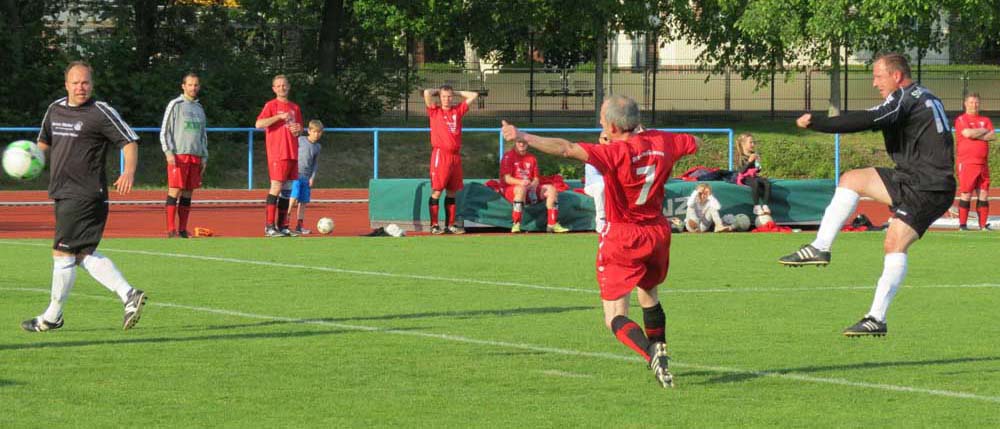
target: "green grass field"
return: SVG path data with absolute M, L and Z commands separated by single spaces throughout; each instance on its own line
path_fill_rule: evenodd
M 5 308 L 0 324 L 0 427 L 217 427 L 809 427 L 997 427 L 1000 423 L 1000 291 L 993 260 L 1000 252 L 997 233 L 932 232 L 911 249 L 909 274 L 889 313 L 888 337 L 847 339 L 838 333 L 866 313 L 881 266 L 881 233 L 856 233 L 839 236 L 831 267 L 790 269 L 775 264 L 776 258 L 811 240 L 812 234 L 674 235 L 670 276 L 662 292 L 677 388 L 660 389 L 638 356 L 618 343 L 604 327 L 593 272 L 596 238 L 594 234 L 381 238 L 156 240 L 152 239 L 107 239 L 101 246 L 133 284 L 148 291 L 150 303 L 135 329 L 121 332 L 122 305 L 81 270 L 65 312 L 66 327 L 47 333 L 22 333 L 18 322 L 41 312 L 48 300 L 51 265 L 47 240 L 0 240 L 0 300 Z

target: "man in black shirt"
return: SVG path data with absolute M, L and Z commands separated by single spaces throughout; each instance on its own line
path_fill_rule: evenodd
M 931 224 L 949 209 L 954 197 L 956 184 L 953 174 L 954 152 L 952 133 L 941 101 L 928 90 L 914 83 L 911 78 L 909 65 L 904 57 L 898 54 L 887 54 L 878 58 L 873 65 L 873 84 L 885 99 L 883 103 L 866 111 L 854 112 L 831 118 L 814 118 L 808 113 L 797 119 L 797 126 L 828 133 L 847 133 L 878 129 L 883 133 L 886 150 L 896 164 L 896 168 L 863 168 L 849 171 L 842 175 L 832 200 L 825 212 L 815 241 L 780 259 L 779 263 L 791 266 L 824 265 L 830 263 L 830 248 L 837 233 L 854 210 L 860 197 L 865 196 L 890 206 L 893 216 L 884 241 L 884 266 L 870 311 L 860 321 L 843 332 L 845 336 L 886 335 L 885 316 L 892 299 L 905 276 L 907 268 L 907 249 L 920 238 Z
M 108 214 L 108 186 L 105 171 L 106 156 L 111 146 L 122 149 L 125 155 L 125 169 L 113 185 L 120 194 L 131 192 L 137 160 L 137 135 L 121 118 L 115 109 L 103 102 L 92 100 L 92 68 L 84 62 L 72 62 L 65 71 L 65 85 L 68 96 L 51 103 L 45 115 L 37 141 L 40 149 L 49 151 L 50 169 L 49 197 L 55 201 L 56 228 L 53 249 L 53 278 L 50 304 L 43 314 L 23 322 L 22 329 L 36 333 L 63 327 L 62 307 L 74 284 L 77 264 L 85 268 L 94 279 L 117 294 L 125 306 L 123 329 L 130 329 L 139 319 L 146 297 L 144 291 L 132 288 L 110 260 L 95 250 L 102 237 Z

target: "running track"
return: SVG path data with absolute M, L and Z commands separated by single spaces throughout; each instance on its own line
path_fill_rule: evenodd
M 194 195 L 195 202 L 189 222 L 189 230 L 198 227 L 210 228 L 217 236 L 232 237 L 259 237 L 263 235 L 265 190 L 197 190 Z M 113 204 L 104 237 L 165 237 L 165 214 L 162 203 L 166 195 L 164 190 L 138 190 L 126 196 L 112 195 L 112 201 L 156 201 L 156 204 Z M 306 215 L 307 228 L 314 229 L 316 220 L 324 216 L 334 219 L 336 226 L 333 235 L 344 236 L 358 235 L 370 232 L 367 189 L 314 189 L 312 199 L 317 200 L 365 200 L 365 202 L 309 203 Z M 0 206 L 0 238 L 53 238 L 54 216 L 51 204 L 30 206 Z M 0 202 L 49 202 L 45 191 L 0 191 Z M 877 225 L 884 223 L 890 214 L 888 208 L 872 201 L 861 201 L 856 212 L 865 214 Z M 252 203 L 198 204 L 208 200 L 238 200 Z M 994 202 L 991 206 L 992 215 L 1000 213 L 1000 204 Z M 1000 197 L 1000 189 L 994 188 L 989 194 L 994 198 Z

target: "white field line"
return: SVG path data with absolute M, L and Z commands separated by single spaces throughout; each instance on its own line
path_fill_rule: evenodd
M 126 250 L 101 247 L 102 252 L 152 256 L 238 264 L 345 274 L 443 282 L 512 287 L 518 288 L 591 294 L 598 294 L 596 287 L 587 289 L 498 281 L 410 274 L 403 274 L 375 271 L 344 269 L 332 267 L 314 266 L 244 259 L 136 250 Z M 826 286 L 791 288 L 725 288 L 703 289 L 680 289 L 672 288 L 668 285 L 660 289 L 660 293 L 671 294 L 736 293 L 808 292 L 821 291 L 855 290 L 874 291 L 874 285 L 856 286 Z M 1000 288 L 1000 283 L 916 286 L 909 285 L 903 286 L 909 289 L 941 288 L 951 289 Z M 14 245 L 38 247 L 50 247 L 46 244 L 0 240 L 0 245 Z
M 608 353 L 590 352 L 520 343 L 477 339 L 457 335 L 439 334 L 407 330 L 399 330 L 360 325 L 268 315 L 197 306 L 157 302 L 153 301 L 146 305 L 186 310 L 219 315 L 239 317 L 251 319 L 297 323 L 332 327 L 340 329 L 367 332 L 374 332 L 455 342 L 469 344 L 571 356 L 640 363 L 645 363 L 642 359 L 635 355 L 630 356 Z M 756 370 L 719 366 L 685 363 L 672 360 L 671 366 L 712 372 L 744 374 L 810 383 L 816 383 L 917 394 L 1000 403 L 1000 396 L 987 396 L 964 392 L 913 387 L 880 383 L 872 383 L 853 381 L 847 379 L 818 377 L 792 373 Z M 34 288 L 0 288 L 2 290 L 49 294 L 49 290 Z M 117 300 L 113 297 L 82 294 L 75 294 L 83 297 L 102 300 Z

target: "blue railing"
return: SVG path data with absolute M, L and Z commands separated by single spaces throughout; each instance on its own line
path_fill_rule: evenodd
M 373 179 L 379 179 L 379 150 L 380 136 L 385 133 L 429 133 L 429 128 L 379 128 L 327 128 L 324 132 L 341 133 L 371 133 L 373 138 Z M 208 128 L 207 132 L 222 132 L 247 133 L 247 166 L 248 170 L 247 181 L 247 189 L 253 189 L 253 150 L 255 134 L 264 130 L 245 127 L 236 127 L 232 128 Z M 705 134 L 726 134 L 728 141 L 728 169 L 732 170 L 734 165 L 734 130 L 729 128 L 656 128 L 663 131 Z M 544 134 L 555 133 L 591 133 L 596 134 L 600 132 L 601 128 L 520 128 L 524 131 Z M 465 128 L 462 132 L 473 133 L 481 132 L 498 133 L 498 159 L 502 159 L 505 149 L 505 143 L 499 128 Z M 835 182 L 839 185 L 840 165 L 840 147 L 841 137 L 839 133 L 834 135 L 834 154 Z M 0 132 L 39 132 L 39 127 L 0 127 Z M 133 129 L 138 132 L 160 132 L 160 127 L 138 127 Z M 124 159 L 120 156 L 120 168 L 124 169 Z M 1000 128 L 995 131 L 1000 134 Z

